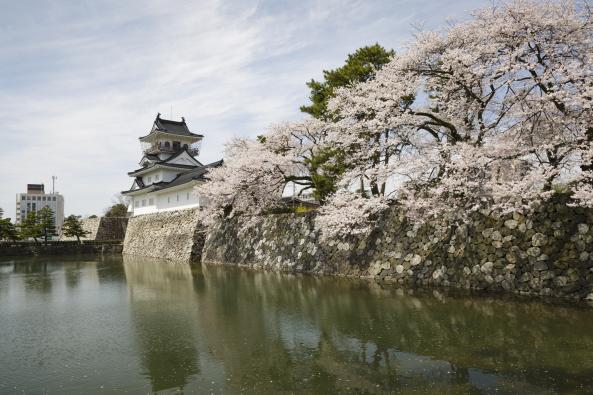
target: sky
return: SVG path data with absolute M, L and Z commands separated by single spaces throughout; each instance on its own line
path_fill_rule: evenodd
M 441 29 L 447 22 L 465 20 L 472 9 L 490 5 L 489 0 L 262 0 L 213 1 L 57 0 L 3 0 L 3 19 L 0 29 L 0 145 L 3 149 L 0 158 L 0 204 L 6 216 L 14 218 L 15 194 L 26 191 L 26 183 L 42 183 L 51 191 L 51 175 L 57 176 L 56 189 L 65 196 L 65 214 L 101 215 L 120 191 L 129 189 L 133 180 L 126 173 L 137 168 L 141 155 L 138 139 L 149 131 L 158 111 L 165 118 L 179 119 L 184 116 L 191 131 L 205 135 L 199 160 L 204 163 L 222 158 L 225 142 L 236 136 L 257 136 L 274 123 L 304 118 L 298 108 L 308 102 L 307 80 L 322 78 L 322 70 L 340 67 L 348 54 L 363 46 L 376 43 L 402 52 L 418 27 L 427 30 Z

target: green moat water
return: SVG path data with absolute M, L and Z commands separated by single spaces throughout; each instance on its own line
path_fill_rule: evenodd
M 150 393 L 318 393 L 498 393 L 593 393 L 593 309 L 478 296 L 447 296 L 437 292 L 412 292 L 362 281 L 328 278 L 302 277 L 219 268 L 202 268 L 136 258 L 71 257 L 0 260 L 0 393 Z

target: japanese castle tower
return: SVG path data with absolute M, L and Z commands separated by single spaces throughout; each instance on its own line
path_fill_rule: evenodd
M 199 153 L 200 146 L 203 136 L 190 132 L 183 117 L 178 121 L 162 119 L 159 112 L 148 135 L 139 138 L 144 153 L 139 163 L 141 167 L 127 174 L 135 179 L 130 189 L 121 193 L 129 199 L 128 212 L 133 216 L 150 213 L 183 209 L 203 206 L 207 202 L 195 194 L 193 188 L 199 183 L 205 181 L 204 177 L 208 168 L 222 165 L 222 160 L 204 166 L 195 158 Z

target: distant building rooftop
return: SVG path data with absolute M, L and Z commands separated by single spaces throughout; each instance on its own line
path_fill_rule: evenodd
M 27 194 L 44 194 L 44 184 L 27 184 Z

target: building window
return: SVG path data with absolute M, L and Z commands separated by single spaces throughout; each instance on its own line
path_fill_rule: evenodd
M 154 199 L 153 198 L 149 198 L 149 205 L 153 205 L 154 203 Z
M 145 207 L 146 205 L 146 201 L 144 198 L 142 201 L 142 207 Z
M 159 175 L 155 175 L 155 182 L 157 182 L 159 180 L 160 176 Z
M 42 197 L 42 201 L 46 201 L 46 197 L 44 197 L 46 196 Z
M 191 194 L 187 193 L 186 198 L 188 201 L 190 199 L 190 195 Z
M 137 199 L 134 203 L 134 207 L 137 208 L 139 207 L 139 203 L 140 203 Z
M 27 198 L 25 196 L 21 196 L 21 200 L 25 201 L 24 200 Z
M 164 144 L 165 149 L 166 148 L 170 148 L 170 144 L 167 140 Z
M 52 197 L 54 198 L 51 200 L 56 201 L 56 197 Z
M 147 183 L 150 183 L 151 181 L 151 176 L 148 176 L 147 179 Z
M 179 202 L 179 194 L 177 194 L 176 197 L 177 202 Z
M 167 199 L 167 203 L 170 203 L 170 198 L 168 195 Z

